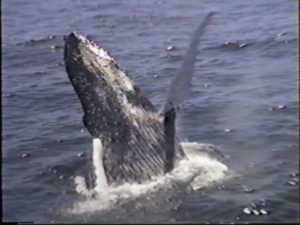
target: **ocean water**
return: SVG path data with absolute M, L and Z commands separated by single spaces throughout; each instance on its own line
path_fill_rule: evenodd
M 299 129 L 298 2 L 290 0 L 214 1 L 153 0 L 145 1 L 101 1 L 65 0 L 61 1 L 15 0 L 3 0 L 2 5 L 2 175 L 3 222 L 77 223 L 136 223 L 140 222 L 191 223 L 299 222 Z M 90 197 L 83 193 L 84 185 L 79 178 L 92 169 L 92 141 L 82 122 L 82 109 L 65 71 L 63 59 L 63 36 L 75 31 L 88 37 L 110 51 L 124 69 L 159 109 L 164 103 L 169 85 L 181 63 L 192 34 L 205 15 L 211 11 L 217 11 L 200 43 L 195 72 L 189 97 L 178 109 L 177 129 L 190 160 L 182 162 L 172 174 L 143 185 L 125 185 L 110 190 L 109 196 Z M 168 46 L 174 46 L 174 50 L 168 51 Z

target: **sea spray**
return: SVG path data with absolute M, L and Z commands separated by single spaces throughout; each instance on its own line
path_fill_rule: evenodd
M 96 179 L 100 179 L 96 183 L 95 189 L 91 190 L 87 190 L 82 177 L 75 179 L 76 191 L 85 197 L 84 199 L 77 202 L 68 211 L 73 214 L 91 213 L 98 211 L 108 210 L 134 200 L 143 199 L 140 205 L 147 204 L 153 204 L 160 205 L 157 201 L 166 202 L 166 199 L 161 198 L 171 198 L 185 191 L 185 189 L 190 188 L 197 190 L 210 185 L 225 178 L 228 170 L 228 167 L 216 158 L 224 158 L 220 151 L 216 146 L 209 144 L 201 144 L 194 142 L 190 143 L 185 141 L 182 145 L 187 155 L 187 158 L 180 161 L 176 166 L 172 172 L 140 184 L 136 183 L 128 183 L 115 187 L 107 187 L 107 189 L 101 189 L 103 185 L 101 178 L 103 174 L 100 168 L 100 171 L 98 165 L 95 166 Z M 150 199 L 146 204 L 146 199 Z M 100 184 L 100 188 L 96 185 Z M 95 162 L 100 163 L 97 160 Z

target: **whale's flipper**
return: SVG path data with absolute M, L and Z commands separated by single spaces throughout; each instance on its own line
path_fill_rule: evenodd
M 208 23 L 214 12 L 210 12 L 203 21 L 198 27 L 192 37 L 192 39 L 186 54 L 183 62 L 181 66 L 178 70 L 176 75 L 172 81 L 164 108 L 161 113 L 164 114 L 165 134 L 168 143 L 166 151 L 167 162 L 166 171 L 167 172 L 173 169 L 174 165 L 173 166 L 175 154 L 173 143 L 175 143 L 175 126 L 176 112 L 175 108 L 185 99 L 189 91 L 192 77 L 194 74 L 194 66 L 198 50 L 198 45 L 200 37 L 202 36 Z
M 183 62 L 178 70 L 176 75 L 172 81 L 167 98 L 163 111 L 164 113 L 173 108 L 179 105 L 186 97 L 189 91 L 190 87 L 191 80 L 194 74 L 194 66 L 196 58 L 198 51 L 198 46 L 200 38 L 203 34 L 209 22 L 211 17 L 215 14 L 215 12 L 211 12 L 207 14 L 202 23 L 200 23 L 193 35 L 189 47 L 187 51 Z
M 103 150 L 101 151 L 104 169 L 107 179 L 108 184 L 113 185 L 121 184 L 125 182 L 141 182 L 158 175 L 163 174 L 172 170 L 176 161 L 184 157 L 184 154 L 180 145 L 175 137 L 175 107 L 178 101 L 174 98 L 170 98 L 171 107 L 166 106 L 164 115 L 159 114 L 147 97 L 145 97 L 136 85 L 128 78 L 123 70 L 121 70 L 116 61 L 111 57 L 107 51 L 82 36 L 72 32 L 71 34 L 65 37 L 65 45 L 64 58 L 67 72 L 74 88 L 80 100 L 84 112 L 83 121 L 87 129 L 94 139 L 100 139 Z

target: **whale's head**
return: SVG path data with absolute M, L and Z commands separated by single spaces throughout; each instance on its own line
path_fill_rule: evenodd
M 125 75 L 124 71 L 120 70 L 115 60 L 110 56 L 109 52 L 95 43 L 89 40 L 83 36 L 76 33 L 77 32 L 73 32 L 65 37 L 65 62 L 68 70 L 72 70 L 71 73 L 68 73 L 73 84 L 75 88 L 80 89 L 86 89 L 83 87 L 89 88 L 93 88 L 93 84 L 98 87 L 101 86 L 104 88 L 107 86 L 118 88 L 124 91 L 135 92 L 136 88 L 132 81 Z
M 65 41 L 64 61 L 69 78 L 82 104 L 84 113 L 84 123 L 93 137 L 98 137 L 104 134 L 104 130 L 112 130 L 112 127 L 117 127 L 113 123 L 119 120 L 123 123 L 127 120 L 151 119 L 154 116 L 157 120 L 156 110 L 150 101 L 142 94 L 140 90 L 119 66 L 114 58 L 110 55 L 108 51 L 81 35 L 74 32 L 64 37 Z M 101 126 L 96 123 L 102 123 Z M 99 127 L 103 128 L 101 131 Z

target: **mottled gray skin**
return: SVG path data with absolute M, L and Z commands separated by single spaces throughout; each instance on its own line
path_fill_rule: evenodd
M 83 121 L 92 137 L 100 139 L 104 148 L 103 161 L 106 177 L 110 185 L 119 184 L 126 182 L 142 182 L 155 176 L 170 172 L 174 167 L 176 162 L 184 156 L 183 150 L 176 137 L 175 121 L 176 117 L 175 107 L 186 98 L 194 71 L 194 66 L 196 59 L 199 39 L 203 34 L 208 23 L 214 13 L 210 11 L 195 31 L 183 62 L 172 82 L 165 106 L 160 116 L 152 104 L 141 92 L 138 88 L 125 74 L 119 67 L 115 60 L 104 49 L 79 35 L 72 33 L 65 38 L 65 58 L 66 70 L 83 107 L 84 114 Z
M 100 138 L 104 149 L 103 160 L 106 176 L 110 185 L 116 185 L 128 182 L 137 182 L 139 183 L 172 170 L 176 161 L 184 156 L 182 149 L 175 137 L 175 110 L 170 111 L 171 117 L 167 119 L 159 114 L 147 97 L 144 96 L 139 89 L 125 74 L 119 67 L 115 60 L 110 56 L 107 51 L 83 37 L 75 33 L 72 33 L 65 37 L 65 53 L 64 58 L 67 72 L 74 88 L 81 102 L 84 112 L 83 121 L 87 129 L 93 138 Z M 165 123 L 170 129 L 166 129 Z

